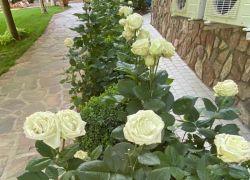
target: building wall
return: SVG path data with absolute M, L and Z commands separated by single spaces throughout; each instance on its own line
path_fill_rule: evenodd
M 212 87 L 219 81 L 230 79 L 236 81 L 239 86 L 239 106 L 242 113 L 241 120 L 250 127 L 250 41 L 246 41 L 246 32 L 242 31 L 242 27 L 233 26 L 229 28 L 228 26 L 219 26 L 213 29 L 207 30 L 208 25 L 204 25 L 203 20 L 197 21 L 190 21 L 186 18 L 180 17 L 172 17 L 170 12 L 171 2 L 173 0 L 154 0 L 152 7 L 152 24 L 164 37 L 175 45 L 178 53 L 195 72 L 200 79 L 208 86 Z

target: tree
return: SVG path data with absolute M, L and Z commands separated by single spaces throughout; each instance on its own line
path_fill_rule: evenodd
M 6 23 L 10 33 L 14 39 L 19 40 L 20 38 L 18 34 L 17 29 L 15 25 L 15 23 L 11 12 L 10 7 L 8 0 L 0 0 L 0 2 L 4 15 L 5 15 Z
M 47 9 L 45 5 L 44 0 L 40 0 L 39 3 L 40 1 L 40 6 L 42 14 L 43 13 L 48 13 Z

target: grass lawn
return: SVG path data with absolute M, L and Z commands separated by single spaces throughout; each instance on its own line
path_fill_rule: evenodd
M 16 59 L 18 59 L 41 35 L 45 30 L 52 16 L 55 14 L 63 11 L 61 7 L 49 7 L 48 11 L 50 12 L 47 14 L 41 14 L 40 9 L 41 8 L 32 8 L 13 10 L 12 12 L 15 22 L 15 23 L 18 28 L 22 28 L 30 34 L 27 35 L 29 36 L 24 39 L 20 41 L 10 42 L 12 43 L 5 45 L 7 46 L 0 46 L 0 75 L 8 71 L 9 68 L 15 64 Z M 2 12 L 0 12 L 0 34 L 3 34 L 6 30 L 6 26 L 4 16 Z

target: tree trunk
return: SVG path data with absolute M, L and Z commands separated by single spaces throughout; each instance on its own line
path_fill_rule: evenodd
M 14 39 L 18 40 L 20 39 L 18 34 L 17 29 L 15 25 L 13 17 L 11 12 L 10 7 L 8 0 L 0 0 L 0 2 L 3 12 L 4 13 L 7 25 L 8 28 L 10 33 Z
M 44 0 L 40 0 L 40 5 L 41 11 L 43 14 L 48 12 L 46 7 L 44 3 Z

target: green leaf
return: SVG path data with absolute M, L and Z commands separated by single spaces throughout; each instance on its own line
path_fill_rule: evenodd
M 133 114 L 137 112 L 142 109 L 143 109 L 143 107 L 141 101 L 137 99 L 133 99 L 132 101 L 131 99 L 127 105 L 127 110 L 128 114 Z
M 158 156 L 152 153 L 146 153 L 138 156 L 138 160 L 140 164 L 152 166 L 154 165 L 158 165 L 160 164 L 160 160 L 159 160 Z
M 65 161 L 69 160 L 69 159 L 73 158 L 74 154 L 79 150 L 79 144 L 75 143 L 76 144 L 72 144 L 66 147 L 61 151 L 59 155 L 62 160 Z
M 173 115 L 166 112 L 163 113 L 159 115 L 161 116 L 161 117 L 164 122 L 166 127 L 171 126 L 173 126 L 175 122 L 175 117 Z
M 225 97 L 223 96 L 219 96 L 217 97 L 216 97 L 215 101 L 217 105 L 220 109 L 223 109 L 231 107 L 234 105 L 236 98 L 233 96 L 229 96 Z
M 189 112 L 184 115 L 184 119 L 191 122 L 194 122 L 198 120 L 200 116 L 199 112 L 195 109 L 197 108 L 193 108 L 189 110 Z
M 171 146 L 167 146 L 167 149 L 166 147 L 164 154 L 165 152 L 164 162 L 166 165 L 171 166 L 177 166 L 181 168 L 182 168 L 184 164 L 184 160 L 183 155 L 179 154 L 175 147 Z
M 212 130 L 204 128 L 199 128 L 198 131 L 199 133 L 209 139 L 213 139 L 215 137 L 216 133 Z
M 127 62 L 118 61 L 116 65 L 118 67 L 116 69 L 120 71 L 125 72 L 129 74 L 133 74 L 135 69 L 135 65 L 133 64 L 125 63 Z
M 200 128 L 206 128 L 211 126 L 214 121 L 214 119 L 206 119 L 204 120 L 200 120 L 196 121 L 196 126 Z
M 128 173 L 130 169 L 129 164 L 128 150 L 130 149 L 133 150 L 135 146 L 129 143 L 123 142 L 117 144 L 112 147 L 109 147 L 105 150 L 104 155 L 104 159 L 103 157 L 104 162 L 109 168 L 112 172 L 116 172 L 118 171 L 124 173 Z
M 120 141 L 121 141 L 125 140 L 124 133 L 123 134 L 123 129 L 125 125 L 120 125 L 122 126 L 119 126 L 112 131 L 111 136 L 111 137 Z
M 133 91 L 136 97 L 141 100 L 146 100 L 150 98 L 150 95 L 147 90 L 146 90 L 140 86 L 137 86 L 133 88 Z
M 46 157 L 38 159 L 34 159 L 30 161 L 29 161 L 26 167 L 26 170 L 33 172 L 38 172 L 45 169 L 51 162 L 51 159 L 50 159 Z
M 156 73 L 155 82 L 157 82 L 159 84 L 166 84 L 168 79 L 168 74 L 166 70 L 162 70 L 164 71 L 160 71 Z
M 79 171 L 92 172 L 109 172 L 109 170 L 105 163 L 103 161 L 97 160 L 93 160 L 95 161 L 88 161 L 81 164 L 78 168 Z
M 171 176 L 170 171 L 168 167 L 163 168 L 157 169 L 156 169 L 152 171 L 148 174 L 147 180 L 170 180 L 171 178 Z
M 165 107 L 165 103 L 159 99 L 149 99 L 149 100 L 144 102 L 143 105 L 145 109 L 152 110 L 156 112 L 164 108 Z
M 19 180 L 49 180 L 48 176 L 46 176 L 46 174 L 42 172 L 25 172 L 25 173 L 17 178 Z
M 91 160 L 95 160 L 99 158 L 103 151 L 103 147 L 104 146 L 100 145 L 94 149 L 90 154 L 90 156 Z
M 60 179 L 61 180 L 70 180 L 74 179 L 76 172 L 77 171 L 72 170 L 70 171 L 68 171 L 64 173 Z
M 196 170 L 198 175 L 200 179 L 205 180 L 210 180 L 210 174 L 208 168 L 207 170 L 208 161 L 207 156 L 203 156 L 202 158 L 198 160 L 197 165 L 197 170 Z
M 219 111 L 216 115 L 217 120 L 218 119 L 229 120 L 233 120 L 239 117 L 238 114 L 237 110 L 233 109 L 234 108 L 230 108 L 228 109 L 223 109 Z
M 189 173 L 185 171 L 184 171 L 181 169 L 177 167 L 170 167 L 170 172 L 172 176 L 178 180 L 182 179 L 186 176 L 190 174 Z
M 120 93 L 122 95 L 126 97 L 134 97 L 134 94 L 133 89 L 136 85 L 136 83 L 132 80 L 120 80 L 118 83 L 118 90 Z
M 190 112 L 194 106 L 195 102 L 196 102 L 197 98 L 188 96 L 185 96 L 175 101 L 173 105 L 173 112 L 178 115 L 182 115 L 186 114 Z
M 216 112 L 217 110 L 217 108 L 211 100 L 206 98 L 201 99 L 203 100 L 206 110 L 209 111 Z
M 196 131 L 196 127 L 194 123 L 190 122 L 185 122 L 181 124 L 182 128 L 182 130 L 186 131 L 187 132 L 195 132 Z
M 44 157 L 48 157 L 52 159 L 57 155 L 57 154 L 56 150 L 52 148 L 46 144 L 42 141 L 36 141 L 35 146 L 37 151 L 40 155 Z
M 45 169 L 45 173 L 49 178 L 50 179 L 57 180 L 59 175 L 59 173 L 56 167 L 49 165 L 51 166 L 49 166 Z
M 237 179 L 244 179 L 248 180 L 250 177 L 248 170 L 248 169 L 242 166 L 238 165 L 230 165 L 229 168 L 229 175 L 234 178 Z
M 208 169 L 210 169 L 211 173 L 216 175 L 222 177 L 228 174 L 228 171 L 226 167 L 225 166 L 216 164 L 217 165 L 210 165 L 209 164 Z
M 219 133 L 223 133 L 227 134 L 238 135 L 240 130 L 236 124 L 225 124 L 227 125 L 223 125 L 219 130 Z

